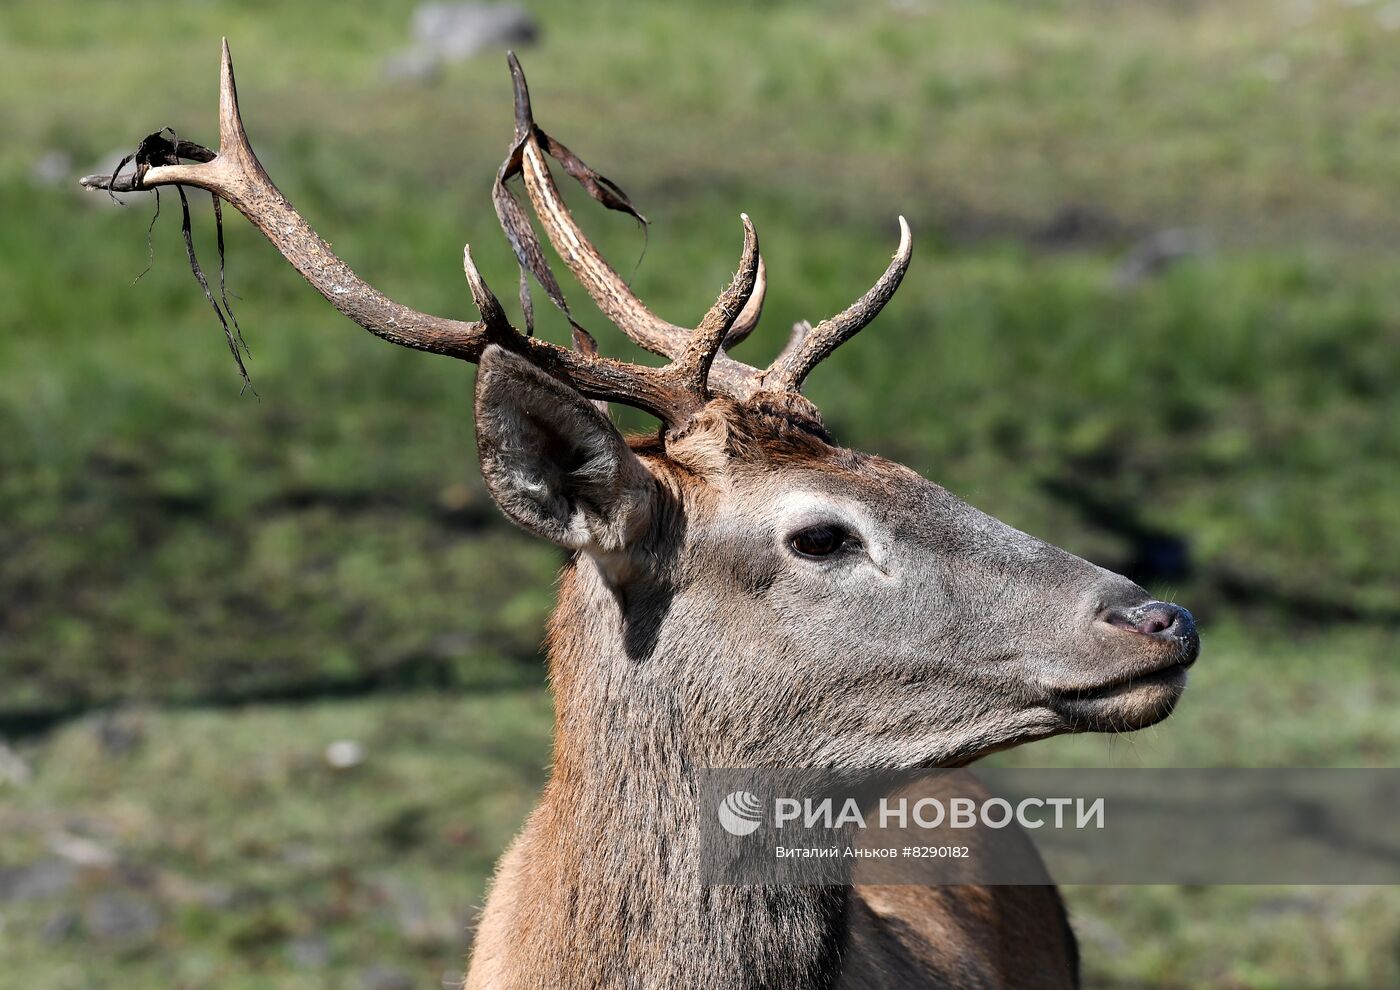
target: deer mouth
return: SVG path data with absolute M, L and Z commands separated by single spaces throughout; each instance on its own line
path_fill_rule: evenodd
M 1098 700 L 1119 695 L 1125 692 L 1140 688 L 1179 683 L 1184 687 L 1186 679 L 1186 672 L 1195 658 L 1191 660 L 1177 660 L 1160 666 L 1146 672 L 1138 673 L 1115 679 L 1090 690 L 1073 692 L 1077 700 Z
M 1073 731 L 1133 731 L 1160 722 L 1170 715 L 1185 689 L 1188 677 L 1187 671 L 1196 658 L 1193 651 L 1161 665 L 1110 680 L 1097 686 L 1056 691 L 1051 707 L 1069 722 Z

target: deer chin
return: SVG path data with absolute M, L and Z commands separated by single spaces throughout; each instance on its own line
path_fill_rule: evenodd
M 1050 705 L 1068 724 L 1071 732 L 1122 732 L 1142 729 L 1162 721 L 1172 713 L 1187 685 L 1189 660 L 1183 660 L 1139 674 L 1118 679 L 1092 689 L 1059 692 Z

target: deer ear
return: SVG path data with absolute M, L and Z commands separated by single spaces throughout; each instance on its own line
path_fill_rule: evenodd
M 478 451 L 485 484 L 498 505 L 516 524 L 565 548 L 605 555 L 622 552 L 644 529 L 651 517 L 656 490 L 655 481 L 607 415 L 578 392 L 534 366 L 529 361 L 493 344 L 481 356 L 474 399 Z

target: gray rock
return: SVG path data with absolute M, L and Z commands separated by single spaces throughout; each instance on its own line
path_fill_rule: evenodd
M 118 861 L 117 855 L 110 849 L 93 839 L 67 832 L 53 832 L 46 837 L 47 844 L 52 852 L 76 866 L 103 869 L 115 866 Z
M 350 739 L 335 740 L 327 746 L 324 757 L 327 764 L 335 770 L 348 770 L 360 766 L 367 758 L 367 750 L 363 743 Z
M 57 859 L 44 859 L 26 865 L 14 867 L 0 867 L 0 902 L 11 901 L 31 901 L 52 898 L 67 893 L 73 885 L 76 871 L 73 865 Z
M 0 740 L 0 786 L 8 785 L 18 787 L 27 784 L 31 778 L 32 774 L 27 762 L 16 752 Z
M 161 916 L 155 904 L 146 898 L 126 891 L 104 891 L 93 895 L 84 906 L 82 916 L 84 930 L 91 937 L 105 941 L 131 943 L 146 942 L 153 938 L 161 924 Z
M 1174 228 L 1161 231 L 1143 239 L 1136 244 L 1115 270 L 1112 281 L 1116 288 L 1125 289 L 1163 273 L 1184 259 L 1204 253 L 1209 249 L 1208 240 L 1201 231 L 1182 228 Z
M 422 4 L 415 9 L 411 22 L 412 46 L 387 58 L 382 69 L 385 77 L 392 80 L 429 81 L 440 76 L 444 65 L 460 62 L 486 50 L 528 46 L 537 40 L 540 32 L 539 25 L 523 7 L 509 3 L 437 2 Z
M 326 938 L 318 933 L 299 937 L 291 940 L 286 947 L 287 955 L 292 964 L 302 969 L 322 969 L 328 966 L 331 960 L 331 950 Z
M 529 45 L 538 39 L 539 26 L 525 9 L 513 4 L 461 2 L 423 3 L 414 12 L 412 19 L 412 34 L 416 44 L 436 53 L 446 62 L 462 61 L 482 51 L 514 45 Z
M 98 715 L 95 720 L 94 732 L 103 751 L 109 756 L 118 756 L 130 754 L 140 747 L 144 741 L 146 733 L 146 715 L 141 709 L 128 707 L 114 709 Z
M 77 178 L 71 156 L 60 150 L 53 149 L 43 153 L 31 166 L 30 177 L 35 184 L 49 187 L 62 185 Z

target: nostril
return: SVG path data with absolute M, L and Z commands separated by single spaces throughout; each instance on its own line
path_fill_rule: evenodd
M 1154 611 L 1145 616 L 1134 629 L 1145 634 L 1153 634 L 1162 632 L 1170 628 L 1174 623 L 1175 617 L 1167 614 L 1163 611 Z
M 1113 610 L 1104 618 L 1109 624 L 1139 634 L 1163 637 L 1187 635 L 1194 626 L 1190 613 L 1178 606 L 1162 602 L 1151 602 L 1129 610 Z

